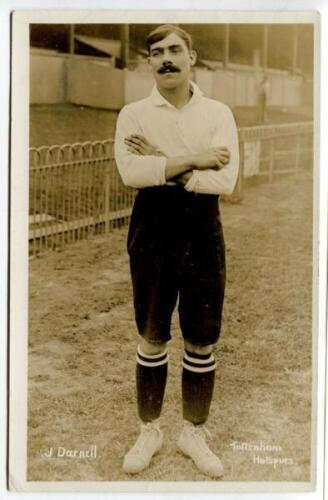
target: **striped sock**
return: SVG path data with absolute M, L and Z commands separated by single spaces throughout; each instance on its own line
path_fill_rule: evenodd
M 164 395 L 167 377 L 168 359 L 167 350 L 166 352 L 154 355 L 149 355 L 142 352 L 140 346 L 138 346 L 137 353 L 136 377 L 137 395 L 138 411 L 140 419 L 144 422 L 149 422 L 156 419 L 160 416 Z
M 214 388 L 216 362 L 213 353 L 205 354 L 196 354 L 185 350 L 183 359 L 182 382 L 183 414 L 184 419 L 196 425 L 202 424 L 207 420 L 208 416 Z

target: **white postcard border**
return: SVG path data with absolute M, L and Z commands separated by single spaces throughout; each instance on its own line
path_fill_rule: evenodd
M 303 491 L 310 483 L 256 483 L 198 482 L 178 483 L 183 487 L 177 489 L 177 483 L 107 482 L 59 482 L 28 482 L 24 480 L 26 468 L 27 420 L 26 396 L 27 392 L 27 333 L 28 312 L 27 308 L 28 258 L 28 226 L 26 222 L 28 213 L 28 168 L 28 108 L 29 100 L 28 77 L 28 22 L 42 23 L 47 22 L 106 22 L 106 17 L 113 22 L 180 22 L 195 22 L 195 13 L 188 11 L 145 12 L 107 11 L 77 11 L 33 11 L 17 12 L 14 17 L 15 31 L 12 50 L 13 55 L 12 78 L 13 83 L 12 104 L 12 163 L 11 189 L 12 193 L 11 218 L 11 270 L 16 282 L 11 280 L 10 324 L 11 330 L 10 375 L 12 388 L 10 426 L 15 429 L 10 435 L 11 468 L 14 472 L 10 480 L 13 489 L 17 491 L 134 491 L 179 491 L 183 492 L 210 491 L 220 492 L 263 491 Z M 314 238 L 314 253 L 320 257 L 314 262 L 314 291 L 313 295 L 314 309 L 314 331 L 319 328 L 319 337 L 313 336 L 313 347 L 318 350 L 318 359 L 314 361 L 314 375 L 318 364 L 318 389 L 323 386 L 325 341 L 324 337 L 325 325 L 325 305 L 320 298 L 325 297 L 326 287 L 325 270 L 326 238 L 321 236 L 321 244 Z M 317 14 L 306 12 L 289 13 L 269 12 L 202 12 L 197 11 L 197 22 L 203 22 L 203 16 L 211 22 L 247 22 L 251 16 L 251 22 L 283 22 L 281 16 L 287 22 L 310 22 L 317 18 Z M 314 189 L 315 198 L 314 215 L 322 212 L 327 194 L 324 189 L 319 189 L 319 176 L 316 175 Z M 320 228 L 320 236 L 327 217 L 321 215 L 319 221 L 314 216 L 313 227 L 315 235 Z M 321 450 L 320 439 L 318 439 L 318 449 L 312 448 L 313 458 L 318 457 Z M 319 406 L 317 414 L 312 415 L 318 424 L 323 413 Z M 317 99 L 315 106 L 316 119 L 319 124 L 319 103 Z M 319 142 L 319 134 L 317 129 L 316 136 L 317 153 Z M 318 168 L 319 158 L 317 154 L 316 162 Z M 318 70 L 318 56 L 315 62 Z M 314 384 L 313 395 L 317 392 Z M 318 24 L 315 31 L 318 37 Z M 320 398 L 317 403 L 322 405 Z

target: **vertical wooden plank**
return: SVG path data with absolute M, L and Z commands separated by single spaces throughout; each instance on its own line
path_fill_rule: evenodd
M 266 69 L 267 67 L 268 55 L 269 35 L 269 25 L 265 24 L 267 25 L 263 25 L 262 47 L 262 60 L 263 68 Z
M 71 56 L 74 55 L 75 36 L 75 26 L 74 24 L 70 24 L 69 27 L 69 35 L 68 33 L 69 41 L 69 52 Z
M 298 64 L 298 28 L 297 24 L 294 24 L 292 28 L 292 70 L 293 74 L 297 74 Z
M 223 63 L 225 70 L 228 66 L 229 62 L 230 42 L 230 26 L 229 24 L 225 24 L 224 27 L 224 52 Z
M 121 55 L 122 67 L 125 68 L 128 66 L 129 60 L 130 37 L 129 28 L 130 30 L 129 24 L 122 24 L 120 27 L 120 31 L 121 51 Z

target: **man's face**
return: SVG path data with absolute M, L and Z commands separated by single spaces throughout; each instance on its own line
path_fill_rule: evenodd
M 162 40 L 151 45 L 150 50 L 150 54 L 148 60 L 155 78 L 158 88 L 169 89 L 176 88 L 188 81 L 190 77 L 190 67 L 196 62 L 196 53 L 189 50 L 185 42 L 176 33 L 172 33 Z

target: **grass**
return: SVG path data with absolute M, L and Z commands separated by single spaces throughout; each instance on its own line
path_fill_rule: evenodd
M 30 146 L 37 147 L 43 145 L 65 144 L 70 143 L 110 139 L 114 137 L 117 112 L 114 111 L 102 110 L 68 104 L 62 104 L 58 105 L 33 105 L 30 109 Z M 301 110 L 297 111 L 291 111 L 275 108 L 268 109 L 268 115 L 267 119 L 268 123 L 283 123 L 312 120 L 308 111 Z M 256 112 L 255 108 L 248 107 L 240 107 L 233 110 L 236 122 L 239 127 L 244 126 L 249 126 L 257 124 L 256 119 Z
M 29 378 L 28 481 L 208 481 L 192 464 L 177 451 L 175 441 L 181 426 L 181 404 L 180 387 L 182 344 L 176 314 L 173 319 L 169 375 L 162 420 L 165 437 L 164 447 L 147 470 L 135 477 L 126 476 L 121 469 L 123 456 L 137 435 L 136 402 L 134 385 L 135 353 L 137 338 L 134 324 L 128 261 L 126 250 L 126 228 L 109 234 L 78 242 L 59 252 L 51 252 L 30 261 L 29 278 Z M 224 481 L 310 481 L 312 351 L 311 319 L 312 247 L 312 178 L 309 172 L 258 186 L 251 186 L 246 190 L 241 204 L 221 204 L 227 250 L 228 277 L 222 336 L 215 350 L 218 366 L 215 392 L 208 427 L 212 434 L 211 447 L 221 458 L 225 466 Z M 260 465 L 254 462 L 254 452 L 233 450 L 234 441 L 281 446 L 282 452 L 260 452 L 260 456 L 292 458 L 293 465 Z M 50 447 L 85 448 L 97 444 L 97 459 L 46 459 L 40 455 Z

